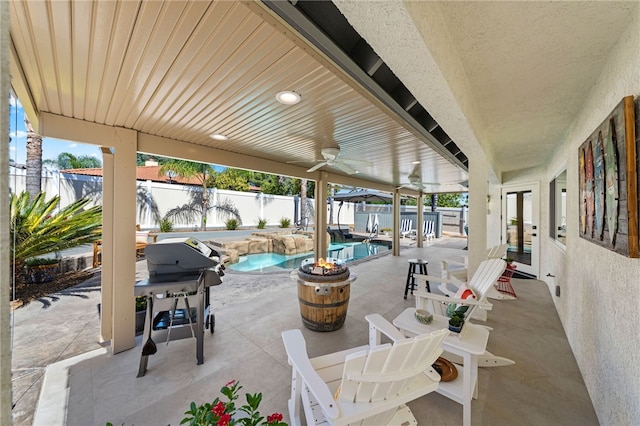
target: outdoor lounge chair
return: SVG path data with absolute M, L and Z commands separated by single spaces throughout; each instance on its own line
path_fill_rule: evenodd
M 304 414 L 307 425 L 408 425 L 417 423 L 410 409 L 405 404 L 437 389 L 440 377 L 431 366 L 442 352 L 442 342 L 449 332 L 445 329 L 415 337 L 407 338 L 391 324 L 378 314 L 365 316 L 370 325 L 369 345 L 309 359 L 303 334 L 299 329 L 283 331 L 282 336 L 292 372 L 291 398 L 288 402 L 291 426 L 301 425 L 301 415 Z M 377 345 L 379 333 L 385 334 L 393 343 Z
M 408 236 L 412 231 L 413 220 L 409 219 L 404 219 L 401 221 L 400 234 L 402 238 L 404 238 Z
M 460 284 L 457 280 L 450 281 L 442 278 L 419 274 L 414 274 L 419 289 L 425 287 L 427 280 L 431 285 L 435 282 L 440 282 L 439 290 L 443 292 L 446 296 L 436 294 L 420 290 L 413 292 L 416 299 L 416 309 L 428 310 L 435 317 L 447 317 L 447 309 L 450 304 L 463 305 L 469 306 L 466 315 L 466 322 L 473 318 L 478 319 L 476 312 L 485 312 L 492 309 L 492 305 L 487 298 L 487 294 L 504 271 L 507 263 L 502 259 L 489 259 L 480 263 L 479 267 L 466 285 L 475 294 L 475 298 L 459 298 L 447 285 L 457 286 L 457 291 Z M 515 363 L 514 361 L 486 352 L 478 358 L 478 365 L 486 367 L 510 365 Z

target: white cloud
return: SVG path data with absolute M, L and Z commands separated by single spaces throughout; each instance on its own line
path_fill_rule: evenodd
M 10 106 L 15 106 L 17 102 L 17 106 L 21 108 L 22 108 L 22 106 L 19 100 L 20 99 L 15 98 L 12 96 L 10 96 Z
M 14 152 L 16 151 L 16 147 L 15 146 L 11 146 L 10 145 L 9 150 Z
M 11 138 L 26 138 L 27 133 L 25 132 L 27 131 L 20 130 L 16 130 L 18 131 L 11 132 L 10 135 Z
M 73 149 L 74 148 L 78 147 L 78 144 L 76 143 L 70 143 L 68 146 L 68 147 Z
M 96 153 L 92 153 L 94 154 L 90 154 L 90 156 L 96 158 L 100 159 L 100 156 Z

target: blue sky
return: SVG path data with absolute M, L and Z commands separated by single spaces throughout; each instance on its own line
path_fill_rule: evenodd
M 18 100 L 10 96 L 10 135 L 11 139 L 10 146 L 10 158 L 18 164 L 24 164 L 26 160 L 26 135 L 24 119 L 24 111 Z M 98 146 L 50 138 L 43 138 L 43 160 L 50 159 L 55 159 L 61 152 L 68 152 L 77 157 L 86 155 L 95 157 L 101 161 L 102 157 Z

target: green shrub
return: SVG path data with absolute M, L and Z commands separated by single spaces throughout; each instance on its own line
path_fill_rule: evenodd
M 59 259 L 51 258 L 33 257 L 35 258 L 30 258 L 25 260 L 24 264 L 27 266 L 32 266 L 51 265 L 59 263 Z
M 224 222 L 227 230 L 235 230 L 238 228 L 239 224 L 238 220 L 234 218 L 231 218 Z
M 257 222 L 257 228 L 260 229 L 264 229 L 267 223 L 267 220 L 263 218 L 259 218 Z
M 280 220 L 280 228 L 287 228 L 290 226 L 291 222 L 291 221 L 289 218 L 283 217 Z
M 173 224 L 171 220 L 166 217 L 165 217 L 161 219 L 160 224 L 160 232 L 169 232 L 173 231 Z
M 147 306 L 147 297 L 145 296 L 136 296 L 135 300 L 136 304 L 136 311 L 142 311 L 146 310 Z

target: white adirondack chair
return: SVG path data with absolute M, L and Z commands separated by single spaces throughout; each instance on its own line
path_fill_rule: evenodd
M 282 335 L 289 362 L 292 367 L 292 388 L 289 403 L 290 425 L 301 426 L 301 413 L 303 409 L 307 425 L 417 425 L 416 419 L 405 404 L 437 389 L 440 377 L 431 367 L 442 351 L 442 342 L 449 332 L 444 329 L 433 333 L 406 339 L 393 325 L 376 313 L 366 317 L 370 324 L 370 340 L 373 344 L 309 359 L 303 335 L 299 329 L 283 331 Z M 380 331 L 391 338 L 392 344 L 375 345 L 380 340 L 375 337 Z
M 436 235 L 435 232 L 435 222 L 431 220 L 427 221 L 424 221 L 423 226 L 423 235 L 426 240 L 429 241 L 434 239 Z
M 467 282 L 468 266 L 468 257 L 464 255 L 464 262 L 446 261 L 441 261 L 441 265 L 442 277 L 449 280 L 457 280 L 463 282 Z M 500 259 L 506 257 L 506 253 L 508 248 L 508 243 L 491 247 L 487 249 L 487 255 L 486 259 Z
M 400 233 L 402 238 L 404 238 L 412 232 L 413 221 L 410 219 L 403 219 L 401 222 Z
M 416 309 L 421 309 L 429 311 L 435 316 L 446 317 L 446 312 L 448 305 L 454 303 L 458 305 L 463 304 L 469 306 L 466 315 L 467 321 L 472 318 L 478 320 L 477 312 L 485 312 L 492 309 L 492 305 L 488 300 L 487 296 L 496 281 L 502 274 L 506 267 L 506 262 L 502 259 L 489 259 L 480 263 L 479 267 L 466 285 L 473 290 L 476 296 L 475 300 L 454 298 L 456 293 L 447 288 L 447 284 L 459 285 L 459 281 L 418 274 L 414 274 L 419 289 L 425 288 L 427 280 L 432 286 L 434 282 L 440 282 L 439 290 L 446 294 L 445 296 L 419 290 L 415 291 Z M 478 365 L 483 367 L 494 366 L 501 366 L 515 364 L 512 360 L 486 352 L 486 353 L 478 358 Z

